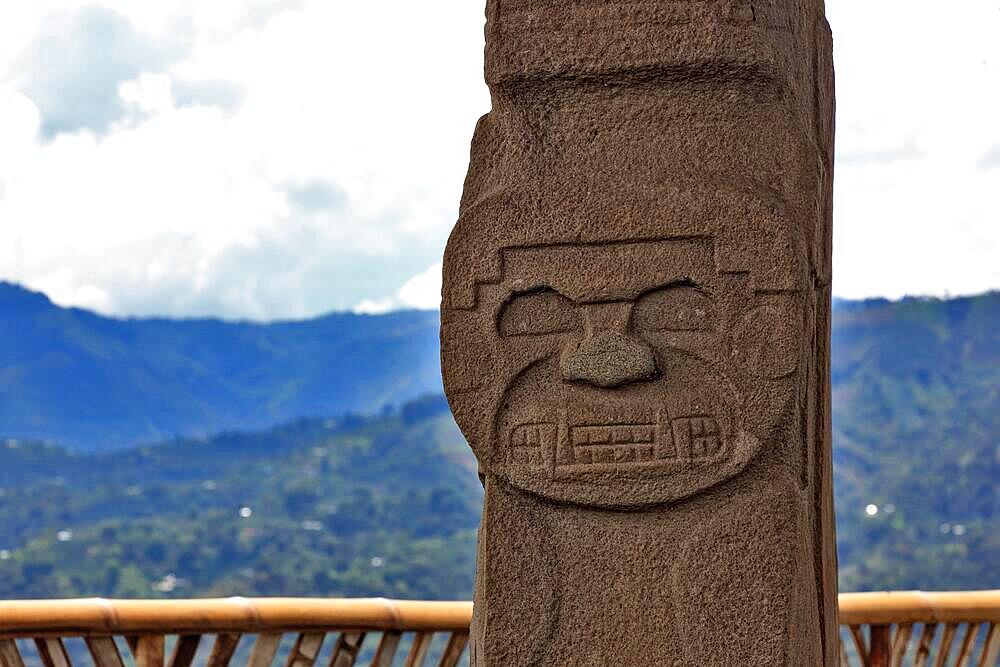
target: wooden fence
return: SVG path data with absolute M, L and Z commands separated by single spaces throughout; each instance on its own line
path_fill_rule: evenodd
M 914 592 L 845 594 L 840 596 L 840 623 L 848 639 L 842 642 L 842 664 L 866 667 L 974 667 L 997 667 L 1000 646 L 1000 591 L 933 593 Z
M 432 664 L 449 667 L 459 664 L 466 652 L 472 607 L 468 602 L 420 602 L 373 599 L 368 600 L 231 598 L 218 600 L 142 600 L 114 601 L 102 599 L 0 602 L 0 667 L 24 667 L 28 664 L 62 667 L 91 662 L 97 667 L 188 667 L 192 665 L 266 667 L 280 661 L 287 667 L 349 667 L 355 665 L 419 667 Z M 877 593 L 841 595 L 842 664 L 863 667 L 996 667 L 1000 648 L 1000 591 L 955 593 Z

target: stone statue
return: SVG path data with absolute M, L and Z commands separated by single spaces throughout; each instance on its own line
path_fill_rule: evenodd
M 445 253 L 442 314 L 442 361 L 446 391 L 457 422 L 477 455 L 486 496 L 479 541 L 472 648 L 473 665 L 734 665 L 837 665 L 836 567 L 831 482 L 828 363 L 833 111 L 832 42 L 820 0 L 489 0 L 487 7 L 487 75 L 494 107 L 477 126 L 460 216 Z

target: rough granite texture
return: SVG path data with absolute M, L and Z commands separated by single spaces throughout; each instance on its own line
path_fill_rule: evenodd
M 486 493 L 479 545 L 471 656 L 474 666 L 564 665 L 837 665 L 836 570 L 831 478 L 828 368 L 833 117 L 832 47 L 822 0 L 489 0 L 487 7 L 486 73 L 494 108 L 477 126 L 461 212 L 445 253 L 442 316 L 442 356 L 445 387 L 456 419 L 477 456 Z

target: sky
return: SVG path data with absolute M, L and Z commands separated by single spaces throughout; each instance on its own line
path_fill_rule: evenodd
M 333 310 L 365 312 L 438 307 L 442 250 L 457 213 L 475 121 L 490 108 L 482 72 L 483 0 L 334 0 L 36 0 L 0 4 L 0 276 L 46 293 L 56 302 L 120 316 L 208 316 L 260 320 L 310 317 Z M 838 90 L 834 293 L 844 298 L 971 294 L 1000 286 L 1000 2 L 985 0 L 943 4 L 926 0 L 826 0 L 834 32 Z

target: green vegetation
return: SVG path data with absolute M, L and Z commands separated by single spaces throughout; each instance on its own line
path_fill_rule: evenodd
M 481 492 L 474 460 L 438 394 L 374 416 L 297 420 L 263 431 L 225 433 L 112 452 L 83 453 L 37 442 L 0 440 L 0 598 L 88 596 L 171 597 L 230 595 L 385 596 L 434 599 L 470 597 Z M 835 470 L 842 588 L 846 590 L 1000 588 L 1000 493 L 1000 293 L 970 299 L 843 303 L 835 309 L 833 359 Z
M 31 443 L 0 447 L 0 550 L 0 598 L 90 596 L 159 597 L 233 595 L 390 596 L 431 600 L 468 597 L 474 570 L 474 546 L 481 492 L 472 457 L 440 397 L 434 396 L 377 418 L 350 417 L 335 421 L 303 420 L 261 433 L 225 434 L 205 441 L 185 440 L 109 455 L 79 455 Z
M 212 320 L 120 319 L 103 317 L 87 311 L 56 307 L 43 295 L 0 280 L 0 435 L 49 441 L 84 451 L 105 451 L 195 434 L 209 435 L 228 429 L 261 429 L 302 417 L 376 411 L 440 389 L 437 312 L 428 311 L 397 312 L 378 316 L 337 313 L 304 321 L 257 323 Z
M 838 305 L 834 312 L 832 362 L 835 484 L 837 499 L 841 583 L 844 589 L 959 589 L 1000 588 L 1000 328 L 1000 292 L 977 297 L 948 300 L 910 299 L 896 303 L 880 301 Z M 866 514 L 867 505 L 878 507 L 873 517 Z

